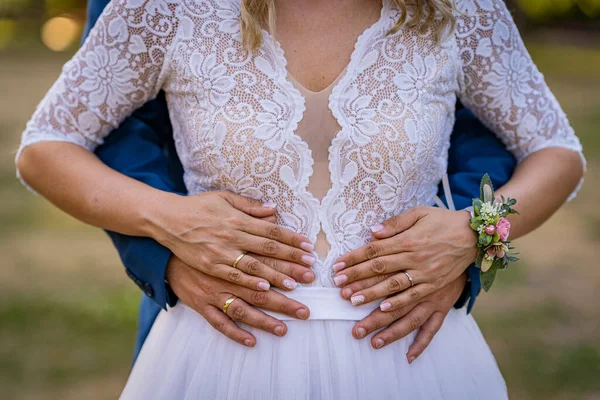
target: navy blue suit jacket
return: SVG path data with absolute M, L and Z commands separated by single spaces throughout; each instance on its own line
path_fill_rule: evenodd
M 98 157 L 111 168 L 160 190 L 186 194 L 181 164 L 175 151 L 164 93 L 161 92 L 157 98 L 147 103 L 126 120 L 106 138 L 105 143 L 96 150 Z M 479 195 L 479 182 L 484 173 L 488 173 L 495 184 L 500 187 L 508 181 L 516 165 L 515 160 L 498 139 L 474 117 L 472 113 L 458 104 L 456 115 L 457 119 L 451 138 L 448 172 L 455 205 L 459 209 L 470 206 L 472 198 Z M 108 231 L 120 255 L 128 275 L 143 291 L 135 353 L 137 354 L 161 308 L 174 305 L 177 299 L 165 283 L 165 271 L 172 252 L 152 239 L 127 236 Z M 479 270 L 472 265 L 467 271 L 470 279 L 456 307 L 462 307 L 469 301 L 468 309 L 469 313 L 480 290 Z M 84 35 L 85 38 L 107 4 L 109 0 L 90 0 L 88 6 L 88 20 Z

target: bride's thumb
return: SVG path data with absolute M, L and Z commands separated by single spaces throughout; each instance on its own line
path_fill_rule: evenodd
M 276 209 L 276 205 L 271 202 L 262 202 L 248 197 L 235 194 L 229 192 L 225 192 L 224 197 L 234 208 L 251 216 L 259 218 L 269 217 L 275 213 Z

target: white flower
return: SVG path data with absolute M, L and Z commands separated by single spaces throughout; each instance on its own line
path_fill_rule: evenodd
M 430 82 L 434 79 L 437 67 L 435 57 L 431 55 L 426 56 L 425 60 L 416 52 L 413 57 L 413 63 L 408 62 L 403 64 L 403 72 L 394 77 L 394 82 L 398 89 L 398 95 L 405 103 L 412 103 L 429 89 Z
M 350 136 L 357 144 L 365 144 L 370 141 L 370 137 L 378 133 L 379 131 L 376 123 L 372 119 L 376 116 L 376 111 L 370 105 L 373 97 L 366 95 L 360 96 L 357 89 L 353 86 L 348 92 L 344 101 L 345 119 L 350 129 Z
M 95 107 L 106 105 L 113 109 L 128 103 L 127 95 L 133 92 L 135 88 L 131 81 L 138 78 L 138 73 L 129 68 L 128 60 L 121 58 L 118 49 L 112 49 L 108 52 L 105 46 L 96 46 L 93 51 L 89 51 L 85 54 L 84 58 L 86 65 L 82 71 L 82 76 L 86 78 L 80 87 L 81 90 L 89 93 L 89 98 L 90 106 Z
M 264 140 L 267 147 L 276 150 L 282 147 L 285 138 L 285 134 L 289 125 L 289 118 L 283 105 L 289 103 L 285 95 L 280 91 L 276 91 L 273 96 L 273 100 L 261 100 L 259 104 L 263 107 L 263 112 L 259 113 L 256 118 L 260 125 L 256 128 L 255 137 Z
M 224 178 L 224 186 L 226 190 L 248 197 L 255 199 L 259 199 L 262 198 L 262 194 L 260 190 L 252 186 L 254 182 L 252 178 L 247 174 L 244 173 L 244 164 L 240 164 L 233 168 L 233 169 L 227 178 Z
M 211 103 L 215 106 L 222 106 L 227 103 L 231 96 L 230 92 L 235 85 L 235 80 L 231 77 L 226 75 L 228 69 L 223 65 L 217 65 L 216 54 L 209 54 L 206 58 L 200 52 L 195 52 L 190 59 L 190 66 L 192 70 L 201 80 L 202 89 L 205 90 Z
M 499 215 L 499 211 L 498 207 L 494 206 L 493 204 L 489 203 L 486 202 L 481 205 L 480 210 L 480 214 L 486 224 L 489 224 L 496 220 L 496 219 Z
M 342 253 L 346 253 L 356 249 L 364 245 L 366 241 L 360 236 L 365 234 L 366 230 L 364 226 L 357 220 L 358 216 L 358 210 L 347 210 L 346 205 L 343 199 L 336 199 L 334 203 L 329 208 L 332 212 L 332 220 L 335 226 L 336 226 L 332 233 L 334 234 L 336 242 L 340 244 Z
M 515 52 L 501 54 L 499 62 L 495 62 L 492 66 L 492 71 L 483 78 L 484 82 L 490 83 L 487 93 L 492 99 L 491 107 L 499 107 L 502 111 L 506 111 L 513 107 L 522 108 L 526 106 L 526 95 L 532 93 L 532 89 L 530 85 L 530 61 L 520 53 L 515 51 Z
M 224 32 L 231 34 L 235 37 L 239 37 L 240 31 L 240 15 L 239 4 L 234 3 L 228 4 L 232 8 L 224 8 L 217 10 L 216 15 L 222 20 L 219 24 L 219 29 Z
M 405 182 L 404 172 L 399 164 L 395 160 L 390 160 L 390 171 L 383 173 L 381 178 L 384 183 L 378 186 L 375 190 L 375 192 L 382 201 L 380 206 L 387 212 L 397 212 L 400 206 L 410 202 L 412 198 L 416 195 L 418 185 L 414 179 L 410 179 Z

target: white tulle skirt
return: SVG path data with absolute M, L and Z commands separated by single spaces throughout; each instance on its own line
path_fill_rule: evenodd
M 286 321 L 289 333 L 282 338 L 245 326 L 258 338 L 255 348 L 247 348 L 232 341 L 215 330 L 196 311 L 181 303 L 167 312 L 161 311 L 143 347 L 120 399 L 211 399 L 263 400 L 276 399 L 346 400 L 361 399 L 391 399 L 432 400 L 439 399 L 464 400 L 481 399 L 490 400 L 507 398 L 506 385 L 495 360 L 474 319 L 463 310 L 452 310 L 448 315 L 443 326 L 424 353 L 409 366 L 405 354 L 414 339 L 415 333 L 379 350 L 372 349 L 369 338 L 357 340 L 352 337 L 351 330 L 356 321 L 344 320 L 330 320 Z

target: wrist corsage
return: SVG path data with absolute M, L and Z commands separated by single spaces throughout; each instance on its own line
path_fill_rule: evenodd
M 511 208 L 517 201 L 511 198 L 495 197 L 492 183 L 487 173 L 482 179 L 480 187 L 480 198 L 473 199 L 473 213 L 469 223 L 478 236 L 477 245 L 479 250 L 476 262 L 476 266 L 480 269 L 482 287 L 487 292 L 491 288 L 498 270 L 506 268 L 509 262 L 513 262 L 519 260 L 510 251 L 514 249 L 508 239 L 511 225 L 506 216 L 519 213 Z

